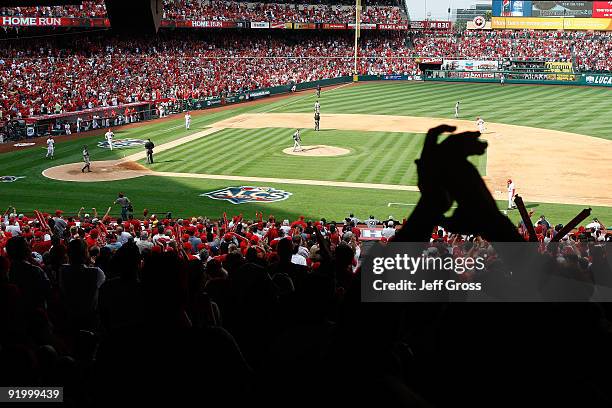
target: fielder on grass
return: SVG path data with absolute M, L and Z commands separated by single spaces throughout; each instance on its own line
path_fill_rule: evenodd
M 52 160 L 54 157 L 54 146 L 55 142 L 52 136 L 50 136 L 47 140 L 46 142 L 47 146 L 47 151 L 46 158 L 49 158 L 49 156 Z
M 107 131 L 105 134 L 105 138 L 109 146 L 110 150 L 113 150 L 113 146 L 112 142 L 113 140 L 114 134 L 110 128 L 109 127 Z

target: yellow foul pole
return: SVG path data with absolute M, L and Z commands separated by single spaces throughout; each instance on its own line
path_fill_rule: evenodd
M 360 32 L 361 12 L 362 8 L 361 4 L 361 0 L 356 0 L 355 26 L 355 33 L 354 56 L 354 75 L 358 75 L 358 40 L 360 36 Z

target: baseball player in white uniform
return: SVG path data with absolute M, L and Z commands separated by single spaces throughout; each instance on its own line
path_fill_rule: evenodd
M 186 129 L 190 129 L 191 120 L 191 116 L 189 110 L 185 115 L 185 127 Z
M 486 129 L 484 120 L 480 117 L 478 117 L 477 120 L 476 124 L 478 128 L 480 133 L 484 133 Z
M 91 172 L 90 163 L 90 158 L 87 146 L 85 144 L 83 147 L 82 154 L 84 165 L 81 171 L 82 171 L 83 174 L 85 171 L 86 168 L 87 170 L 87 172 Z
M 316 113 L 320 113 L 320 104 L 318 100 L 317 100 L 314 105 L 315 114 Z
M 516 192 L 514 182 L 510 179 L 507 180 L 508 201 L 508 209 L 511 209 L 516 208 L 513 201 L 514 196 Z
M 105 134 L 105 138 L 108 143 L 109 147 L 112 152 L 113 149 L 113 143 L 112 145 L 114 134 L 110 128 L 109 128 L 107 132 Z
M 300 151 L 302 151 L 301 142 L 300 130 L 298 128 L 293 135 L 294 145 L 293 152 Z
M 71 128 L 69 123 L 66 123 L 64 126 L 66 135 L 71 135 Z
M 81 131 L 81 126 L 83 119 L 81 117 L 77 117 L 76 122 L 76 129 L 77 133 L 80 133 Z
M 49 156 L 52 160 L 54 157 L 54 146 L 55 142 L 53 138 L 51 137 L 49 137 L 46 142 L 47 144 L 47 151 L 46 158 L 49 158 Z
M 458 100 L 457 103 L 455 105 L 455 118 L 459 118 L 460 110 L 460 103 Z

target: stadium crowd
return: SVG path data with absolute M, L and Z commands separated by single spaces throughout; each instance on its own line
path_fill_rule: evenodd
M 95 107 L 119 105 L 127 102 L 211 97 L 256 89 L 348 75 L 353 73 L 353 41 L 350 33 L 282 33 L 253 32 L 246 38 L 240 33 L 225 30 L 222 35 L 217 32 L 168 34 L 153 40 L 130 40 L 89 37 L 58 41 L 44 40 L 10 44 L 0 51 L 0 120 L 74 111 Z M 461 34 L 425 34 L 413 31 L 412 48 L 401 33 L 363 33 L 360 45 L 358 70 L 360 74 L 394 74 L 419 75 L 420 71 L 414 57 L 424 57 L 566 61 L 574 62 L 576 67 L 583 71 L 610 72 L 612 67 L 610 34 L 592 33 L 561 33 L 526 31 L 468 32 Z
M 176 36 L 166 39 L 132 41 L 110 40 L 102 44 L 91 39 L 76 39 L 69 44 L 60 45 L 34 41 L 28 46 L 17 44 L 0 51 L 0 110 L 5 118 L 26 117 L 49 113 L 69 112 L 93 107 L 117 105 L 128 102 L 157 100 L 167 98 L 200 98 L 261 88 L 349 75 L 354 71 L 350 36 L 310 36 L 306 38 L 297 35 L 273 36 L 252 34 L 248 39 L 238 34 L 229 33 L 201 38 Z M 358 69 L 363 74 L 416 73 L 418 68 L 412 59 L 399 57 L 409 55 L 409 49 L 404 45 L 401 36 L 364 36 L 361 46 L 362 57 Z
M 106 8 L 104 0 L 85 0 L 81 2 L 74 2 L 81 4 L 56 6 L 29 6 L 7 7 L 0 7 L 0 16 L 33 17 L 60 17 L 83 18 L 91 18 L 106 17 Z
M 437 57 L 461 59 L 496 59 L 507 58 L 519 61 L 560 61 L 574 62 L 577 69 L 584 72 L 612 72 L 612 61 L 609 57 L 612 52 L 612 33 L 602 32 L 566 31 L 566 32 L 531 30 L 498 30 L 489 32 L 477 31 L 467 31 L 459 34 L 413 33 L 414 54 L 426 57 Z
M 184 0 L 164 0 L 162 18 L 172 20 L 244 21 L 265 21 L 311 23 L 350 23 L 355 21 L 354 5 L 348 4 L 304 4 L 225 1 L 214 0 L 210 1 Z M 33 17 L 54 17 L 93 18 L 106 17 L 106 9 L 104 0 L 90 0 L 77 5 L 51 6 L 42 6 L 0 7 L 0 16 Z M 364 7 L 361 15 L 363 23 L 373 23 L 396 24 L 408 21 L 402 14 L 398 5 L 381 4 L 373 2 Z
M 203 2 L 189 1 L 165 0 L 163 19 L 188 20 L 233 21 L 263 21 L 309 23 L 350 23 L 355 21 L 355 5 L 294 4 L 280 3 L 256 3 L 217 1 L 209 1 Z M 408 21 L 397 6 L 390 6 L 368 5 L 361 13 L 362 22 L 369 23 L 397 24 Z

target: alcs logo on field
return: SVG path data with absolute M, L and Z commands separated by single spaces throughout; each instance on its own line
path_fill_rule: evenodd
M 24 176 L 0 176 L 0 182 L 5 183 L 11 183 L 17 181 L 18 179 L 22 179 L 26 177 Z
M 268 187 L 262 187 L 243 186 L 239 187 L 229 187 L 199 195 L 218 200 L 225 200 L 231 202 L 232 204 L 255 203 L 266 203 L 286 200 L 292 193 Z
M 116 139 L 118 140 L 113 140 L 112 144 L 114 149 L 119 149 L 134 148 L 145 145 L 146 141 L 139 139 Z M 107 140 L 103 140 L 105 141 L 98 142 L 97 146 L 101 148 L 108 149 L 110 148 Z

